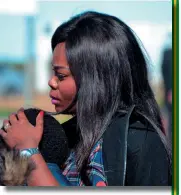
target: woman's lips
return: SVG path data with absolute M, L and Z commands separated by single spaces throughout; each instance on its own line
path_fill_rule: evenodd
M 56 104 L 55 105 L 59 104 L 59 100 L 55 99 L 51 99 L 52 104 Z
M 51 103 L 55 105 L 60 104 L 60 100 L 59 100 L 55 98 L 51 97 Z

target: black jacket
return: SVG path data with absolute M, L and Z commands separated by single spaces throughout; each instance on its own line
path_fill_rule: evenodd
M 116 116 L 109 127 L 106 131 L 103 136 L 103 159 L 105 171 L 108 181 L 109 186 L 124 186 L 122 185 L 131 186 L 171 186 L 171 168 L 168 155 L 166 150 L 159 136 L 147 120 L 145 120 L 142 116 L 132 113 L 133 107 L 127 114 L 119 113 Z
M 171 186 L 171 177 L 169 159 L 165 148 L 159 136 L 149 123 L 142 117 L 136 115 L 132 113 L 133 109 L 132 107 L 127 114 L 119 113 L 116 114 L 111 123 L 103 135 L 103 160 L 105 173 L 109 186 Z M 76 143 L 76 118 L 75 118 L 63 124 L 63 128 L 66 128 L 65 134 L 66 132 L 69 142 L 69 147 L 73 147 Z

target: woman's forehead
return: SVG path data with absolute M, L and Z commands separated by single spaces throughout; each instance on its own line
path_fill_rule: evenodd
M 59 43 L 55 48 L 53 54 L 52 64 L 54 67 L 65 68 L 69 67 L 67 60 L 65 49 L 65 43 Z

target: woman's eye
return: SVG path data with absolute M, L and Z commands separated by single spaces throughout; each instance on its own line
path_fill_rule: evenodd
M 60 81 L 65 80 L 63 79 L 67 76 L 56 72 L 56 70 L 55 69 L 51 69 L 54 71 L 54 74 Z
M 64 80 L 64 79 L 66 76 L 62 74 L 55 72 L 55 74 L 54 74 L 60 81 Z
M 65 75 L 57 74 L 56 73 L 57 78 L 61 81 L 62 79 L 63 81 L 66 76 Z

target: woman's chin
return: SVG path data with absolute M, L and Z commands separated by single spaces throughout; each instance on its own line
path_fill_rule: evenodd
M 63 112 L 68 108 L 66 106 L 60 105 L 55 105 L 55 111 L 58 112 Z M 73 106 L 74 107 L 69 110 L 67 110 L 69 111 L 63 114 L 71 114 L 76 112 L 76 109 L 75 108 L 77 107 Z
M 58 112 L 63 112 L 64 108 L 60 107 L 62 106 L 56 106 L 55 104 L 55 111 Z

